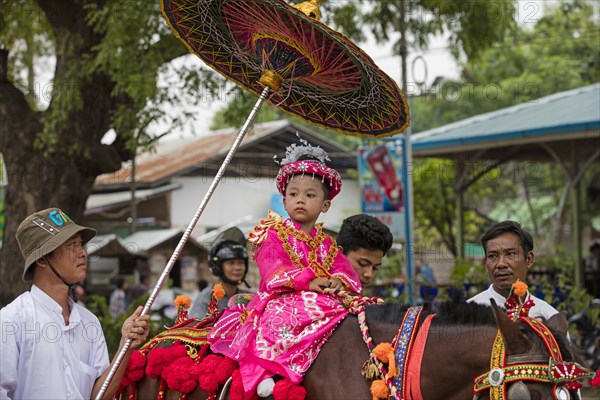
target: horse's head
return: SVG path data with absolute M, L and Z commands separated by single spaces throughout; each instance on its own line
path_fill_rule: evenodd
M 544 325 L 535 319 L 523 318 L 513 321 L 492 301 L 492 306 L 498 327 L 498 334 L 493 345 L 489 372 L 476 378 L 474 390 L 474 399 L 509 400 L 536 400 L 540 399 L 571 400 L 578 399 L 577 390 L 578 380 L 595 375 L 592 371 L 574 362 L 571 353 L 558 343 L 566 343 L 566 339 L 556 336 Z

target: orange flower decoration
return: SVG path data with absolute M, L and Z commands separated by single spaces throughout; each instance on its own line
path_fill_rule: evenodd
M 182 307 L 186 309 L 189 309 L 191 305 L 191 300 L 189 296 L 184 295 L 180 295 L 175 298 L 174 303 L 177 309 L 181 308 Z
M 225 293 L 223 288 L 221 284 L 216 284 L 213 289 L 213 296 L 217 301 L 222 299 L 224 297 Z
M 378 344 L 372 351 L 375 356 L 381 361 L 385 363 L 389 363 L 389 357 L 390 353 L 393 357 L 394 351 L 394 350 L 390 343 L 385 342 Z
M 385 399 L 389 398 L 390 394 L 390 392 L 389 387 L 388 387 L 386 382 L 382 379 L 380 380 L 376 380 L 372 382 L 370 390 L 372 395 L 373 395 L 373 400 L 380 399 Z
M 517 281 L 513 283 L 512 288 L 515 294 L 519 296 L 520 297 L 524 296 L 527 293 L 528 289 L 528 285 L 525 283 L 519 280 L 517 280 Z

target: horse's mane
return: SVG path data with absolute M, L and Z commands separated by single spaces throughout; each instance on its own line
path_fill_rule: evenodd
M 437 306 L 437 315 L 431 324 L 442 325 L 475 325 L 496 326 L 496 322 L 491 307 L 471 302 L 469 303 L 465 302 L 452 301 L 441 303 Z
M 422 318 L 433 313 L 438 315 L 433 319 L 432 324 L 439 325 L 490 325 L 495 326 L 496 323 L 490 307 L 474 303 L 467 303 L 463 301 L 450 301 L 441 303 L 434 308 L 431 304 L 425 302 L 422 314 Z M 375 322 L 393 324 L 399 324 L 410 305 L 395 303 L 386 303 L 382 305 L 370 305 L 366 307 L 367 323 Z
M 404 315 L 411 306 L 409 304 L 393 303 L 386 303 L 382 304 L 373 304 L 365 306 L 366 318 L 368 324 L 373 323 L 398 324 L 401 322 Z
M 444 326 L 455 325 L 473 325 L 496 326 L 496 321 L 490 306 L 478 304 L 473 302 L 468 303 L 463 301 L 454 300 L 440 303 L 434 307 L 428 303 L 424 304 L 421 321 L 428 315 L 436 312 L 436 316 L 432 321 L 432 325 Z M 367 323 L 400 324 L 405 313 L 411 306 L 407 304 L 395 303 L 386 303 L 382 305 L 369 305 L 365 307 Z M 577 348 L 570 345 L 564 333 L 549 327 L 550 330 L 556 340 L 564 360 L 567 361 L 573 361 Z M 531 329 L 527 329 L 523 326 L 522 332 L 531 337 L 536 334 Z

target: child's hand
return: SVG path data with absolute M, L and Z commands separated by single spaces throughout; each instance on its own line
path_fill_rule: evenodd
M 323 288 L 327 288 L 330 287 L 330 280 L 326 278 L 318 277 L 310 281 L 309 285 L 309 289 L 310 291 L 314 291 L 319 293 L 323 293 Z
M 344 286 L 342 280 L 338 278 L 332 278 L 331 280 L 330 278 L 330 283 L 329 288 L 337 290 L 340 290 L 344 288 Z

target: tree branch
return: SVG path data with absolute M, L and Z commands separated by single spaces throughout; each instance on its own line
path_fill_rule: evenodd
M 188 50 L 182 42 L 173 35 L 169 34 L 163 36 L 146 51 L 148 52 L 153 51 L 157 51 L 163 55 L 165 64 L 175 59 L 185 55 L 190 54 Z

